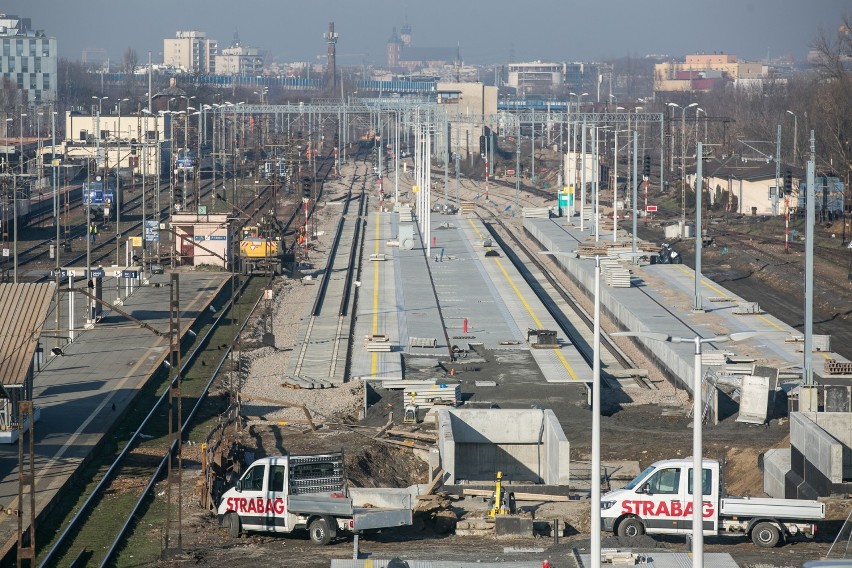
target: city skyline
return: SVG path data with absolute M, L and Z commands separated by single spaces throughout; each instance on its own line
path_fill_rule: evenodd
M 591 61 L 652 54 L 678 58 L 690 53 L 726 52 L 742 59 L 760 61 L 788 56 L 801 61 L 821 31 L 832 38 L 850 7 L 843 0 L 824 0 L 811 4 L 795 0 L 722 0 L 708 5 L 674 0 L 656 0 L 645 3 L 621 0 L 576 7 L 557 0 L 535 0 L 520 14 L 515 3 L 499 0 L 481 4 L 435 0 L 428 4 L 407 1 L 367 0 L 359 3 L 331 0 L 320 4 L 287 6 L 268 0 L 254 0 L 239 5 L 244 12 L 235 14 L 232 1 L 208 0 L 204 2 L 148 0 L 146 11 L 133 10 L 100 0 L 84 0 L 76 4 L 46 0 L 6 0 L 4 12 L 31 19 L 33 27 L 57 38 L 61 57 L 79 61 L 85 48 L 100 48 L 117 64 L 128 47 L 136 50 L 140 64 L 146 62 L 149 50 L 155 63 L 162 62 L 163 39 L 173 37 L 177 30 L 199 30 L 226 48 L 237 32 L 243 44 L 270 52 L 278 62 L 303 61 L 321 64 L 325 58 L 324 31 L 332 20 L 339 35 L 338 66 L 385 65 L 386 45 L 394 29 L 408 23 L 413 28 L 412 44 L 419 47 L 458 47 L 464 62 L 471 64 L 495 64 L 513 61 Z

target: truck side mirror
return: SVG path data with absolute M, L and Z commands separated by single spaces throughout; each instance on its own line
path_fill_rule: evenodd
M 237 480 L 236 484 L 235 485 L 235 489 L 237 492 L 241 492 L 243 488 L 242 480 Z
M 642 494 L 650 494 L 650 491 L 648 485 L 643 485 L 638 488 L 636 492 Z

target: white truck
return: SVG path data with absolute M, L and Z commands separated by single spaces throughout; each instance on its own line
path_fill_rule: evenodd
M 691 458 L 663 460 L 653 463 L 623 488 L 609 492 L 601 497 L 601 517 L 602 529 L 621 536 L 636 536 L 644 534 L 690 534 L 692 530 L 692 474 L 693 462 Z M 810 500 L 734 497 L 722 497 L 720 486 L 720 466 L 716 460 L 703 460 L 702 474 L 703 496 L 703 534 L 707 536 L 718 535 L 740 535 L 749 537 L 757 546 L 771 548 L 787 537 L 797 535 L 812 537 L 816 531 L 816 522 L 825 518 L 824 503 Z
M 259 459 L 252 463 L 233 488 L 223 494 L 217 513 L 220 526 L 228 528 L 231 536 L 236 537 L 246 531 L 289 533 L 298 529 L 307 529 L 311 540 L 318 545 L 328 544 L 341 531 L 356 533 L 367 530 L 408 525 L 412 523 L 413 503 L 417 493 L 417 486 L 400 489 L 381 488 L 373 489 L 349 489 L 345 478 L 343 452 L 311 455 L 282 455 Z M 369 506 L 358 507 L 353 503 L 357 501 Z M 356 499 L 351 493 L 357 493 Z

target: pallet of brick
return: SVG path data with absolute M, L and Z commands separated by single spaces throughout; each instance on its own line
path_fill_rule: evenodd
M 460 204 L 460 209 L 461 213 L 470 213 L 474 212 L 476 204 L 472 201 L 466 200 L 462 200 Z
M 522 214 L 523 218 L 539 218 L 548 219 L 550 216 L 550 208 L 544 207 L 532 208 L 534 207 L 524 207 L 522 210 Z
M 412 400 L 412 392 L 415 405 L 420 408 L 428 408 L 435 405 L 452 406 L 454 407 L 459 405 L 461 401 L 461 388 L 460 384 L 453 384 L 439 383 L 426 386 L 416 386 L 412 385 L 404 387 L 403 392 L 403 400 L 407 403 Z
M 624 267 L 617 262 L 610 259 L 605 259 L 601 261 L 601 270 L 604 280 L 609 287 L 619 287 L 626 288 L 631 286 L 631 277 L 630 270 Z
M 843 362 L 830 358 L 825 360 L 824 365 L 824 373 L 831 375 L 852 375 L 852 362 Z

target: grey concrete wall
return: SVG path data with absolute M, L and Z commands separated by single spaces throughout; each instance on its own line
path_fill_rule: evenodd
M 494 481 L 497 472 L 501 471 L 507 480 L 552 485 L 567 484 L 569 480 L 570 445 L 552 410 L 479 409 L 439 409 L 437 415 L 438 431 L 437 442 L 441 465 L 446 472 L 446 484 L 455 484 L 462 480 L 471 481 Z
M 791 450 L 787 448 L 769 450 L 763 454 L 764 478 L 764 492 L 771 497 L 780 499 L 786 497 L 785 488 L 785 479 L 787 474 L 791 468 Z
M 807 417 L 821 428 L 829 435 L 842 445 L 842 476 L 843 480 L 848 480 L 852 479 L 852 413 L 840 412 L 802 412 L 801 414 Z
M 544 471 L 542 476 L 547 484 L 568 485 L 570 480 L 570 445 L 556 417 L 552 412 L 547 412 L 545 416 L 544 441 L 545 450 L 544 455 L 545 461 L 543 465 Z
M 795 412 L 790 414 L 790 436 L 791 446 L 800 452 L 808 462 L 820 471 L 830 483 L 841 483 L 843 479 L 843 445 L 836 439 L 810 418 L 819 413 L 807 413 Z
M 543 447 L 538 444 L 500 444 L 499 443 L 456 443 L 455 477 L 457 481 L 462 480 L 470 482 L 494 482 L 497 471 L 501 472 L 505 480 L 515 482 L 524 482 L 538 484 L 543 482 L 542 471 L 542 461 Z

